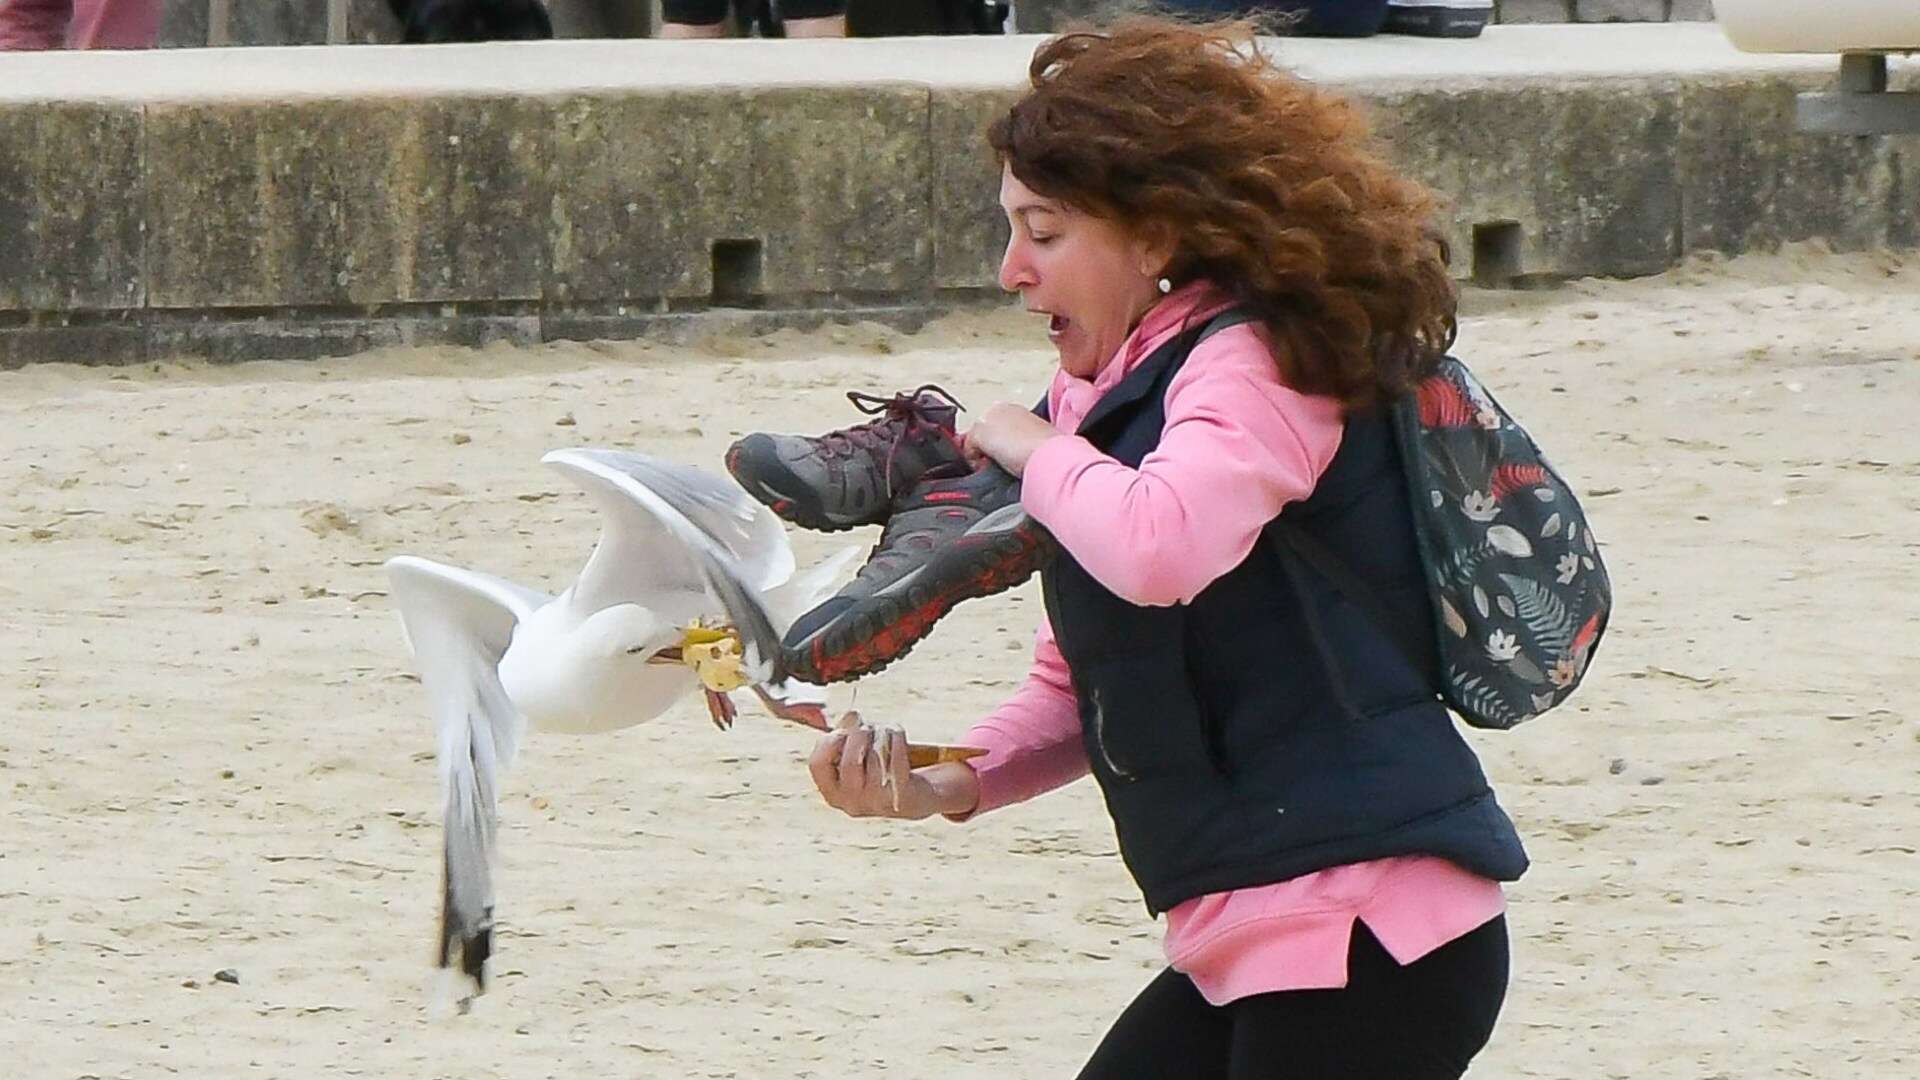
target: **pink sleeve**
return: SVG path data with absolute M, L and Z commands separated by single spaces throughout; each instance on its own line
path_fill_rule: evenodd
M 980 781 L 979 800 L 971 813 L 949 816 L 959 822 L 981 813 L 1026 800 L 1065 785 L 1088 773 L 1089 766 L 1081 736 L 1078 708 L 1068 668 L 1055 643 L 1050 625 L 1043 619 L 1036 637 L 1033 663 L 1024 682 L 1008 700 L 967 732 L 961 743 L 986 749 L 989 753 L 970 762 Z
M 1252 325 L 1226 328 L 1197 347 L 1167 388 L 1165 425 L 1159 445 L 1133 470 L 1076 436 L 1049 439 L 1029 459 L 1023 477 L 1023 504 L 1100 583 L 1133 604 L 1161 606 L 1187 602 L 1246 558 L 1264 527 L 1289 503 L 1309 495 L 1338 447 L 1344 426 L 1339 402 L 1331 397 L 1303 394 L 1282 384 L 1272 355 Z

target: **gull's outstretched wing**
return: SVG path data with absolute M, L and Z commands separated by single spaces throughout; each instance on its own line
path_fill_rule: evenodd
M 525 723 L 504 692 L 496 670 L 518 624 L 551 598 L 494 577 L 410 556 L 398 556 L 385 563 L 395 604 L 431 705 L 444 802 L 443 897 L 437 963 L 443 969 L 457 965 L 462 1003 L 484 990 L 491 943 L 493 898 L 492 873 L 496 828 L 497 774 L 512 762 Z
M 542 460 L 581 484 L 604 516 L 603 533 L 573 591 L 596 609 L 619 602 L 655 607 L 674 593 L 703 592 L 713 599 L 740 634 L 749 672 L 756 682 L 771 683 L 785 679 L 778 634 L 760 596 L 762 591 L 785 582 L 794 572 L 794 559 L 780 522 L 734 485 L 704 470 L 631 452 L 569 448 L 548 453 Z
M 656 554 L 672 536 L 683 536 L 679 523 L 692 524 L 710 543 L 717 543 L 737 564 L 736 574 L 746 586 L 762 591 L 781 584 L 793 574 L 796 563 L 780 520 L 728 479 L 711 471 L 630 451 L 576 448 L 552 451 L 541 459 L 582 486 L 607 520 L 596 558 L 604 551 L 609 557 L 598 567 L 592 559 L 581 576 L 582 583 L 618 591 L 623 584 L 685 581 L 694 568 L 690 561 L 674 566 Z

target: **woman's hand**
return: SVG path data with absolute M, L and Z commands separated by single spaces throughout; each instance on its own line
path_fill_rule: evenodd
M 995 462 L 1015 476 L 1022 474 L 1031 455 L 1043 443 L 1059 434 L 1047 420 L 1041 418 L 1028 409 L 1013 403 L 1001 402 L 990 406 L 963 436 L 963 448 L 976 466 L 987 460 Z
M 858 713 L 848 712 L 835 731 L 820 739 L 809 758 L 809 771 L 825 802 L 852 817 L 886 817 L 910 820 L 923 819 L 937 813 L 958 814 L 971 811 L 978 801 L 978 779 L 971 766 L 959 761 L 916 770 L 910 769 L 907 739 L 903 730 L 888 727 L 874 728 L 860 722 Z

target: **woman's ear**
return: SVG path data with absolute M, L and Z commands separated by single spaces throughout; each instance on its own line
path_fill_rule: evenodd
M 1174 230 L 1162 223 L 1154 222 L 1143 225 L 1136 235 L 1134 247 L 1137 266 L 1142 275 L 1150 279 L 1157 279 L 1163 276 L 1178 249 L 1178 237 Z

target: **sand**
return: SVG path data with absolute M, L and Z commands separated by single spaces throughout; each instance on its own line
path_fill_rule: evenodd
M 811 737 L 746 706 L 734 732 L 718 734 L 692 699 L 655 723 L 605 737 L 532 736 L 506 785 L 497 987 L 469 1017 L 431 1020 L 426 1003 L 439 843 L 430 723 L 383 593 L 382 558 L 409 551 L 553 588 L 575 572 L 597 530 L 586 500 L 536 459 L 558 445 L 624 446 L 716 466 L 725 444 L 749 429 L 818 430 L 851 418 L 840 390 L 941 382 L 972 406 L 1034 396 L 1051 362 L 1036 322 L 1001 311 L 954 316 L 912 336 L 865 325 L 676 349 L 638 344 L 379 352 L 328 362 L 92 369 L 46 366 L 0 376 L 0 540 L 6 559 L 0 742 L 0 1037 L 15 1077 L 1067 1077 L 1160 961 L 1158 932 L 1123 872 L 1097 794 L 1088 782 L 965 826 L 845 820 L 817 801 L 802 763 Z M 1798 250 L 1628 282 L 1582 282 L 1542 293 L 1470 293 L 1460 348 L 1582 491 L 1615 576 L 1619 612 L 1588 683 L 1566 708 L 1514 733 L 1472 735 L 1536 862 L 1510 893 L 1516 972 L 1505 1016 L 1474 1077 L 1891 1077 L 1920 1061 L 1920 956 L 1911 919 L 1920 890 L 1919 715 L 1904 693 L 1920 665 L 1920 441 L 1920 264 Z M 858 707 L 924 738 L 953 738 L 1020 678 L 1038 606 L 1034 588 L 962 608 L 907 660 L 859 689 Z M 871 536 L 795 537 L 804 561 Z

